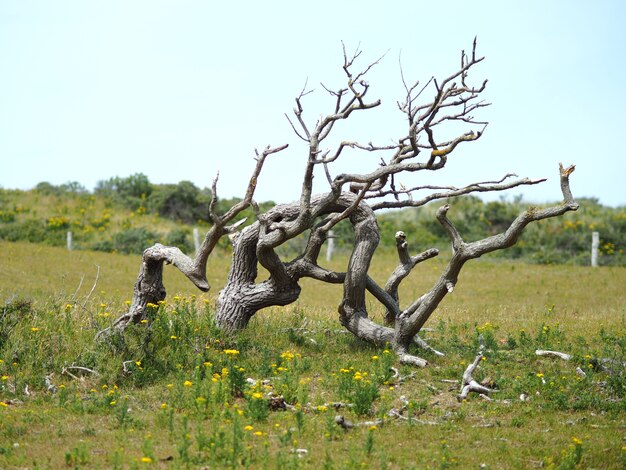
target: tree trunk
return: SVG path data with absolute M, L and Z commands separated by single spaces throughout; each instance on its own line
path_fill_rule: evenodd
M 220 292 L 218 299 L 215 320 L 218 327 L 228 331 L 240 330 L 246 327 L 250 319 L 260 310 L 266 307 L 287 305 L 298 299 L 301 289 L 296 280 L 288 278 L 279 283 L 272 277 L 257 284 L 256 279 L 258 275 L 258 263 L 257 246 L 259 239 L 259 223 L 257 222 L 245 228 L 239 236 L 234 239 L 231 269 L 225 286 Z

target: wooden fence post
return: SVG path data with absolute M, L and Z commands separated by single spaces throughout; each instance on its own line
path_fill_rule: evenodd
M 193 231 L 193 238 L 195 250 L 196 254 L 198 252 L 200 248 L 200 244 L 199 233 L 198 228 L 194 228 Z
M 67 250 L 70 251 L 72 250 L 72 232 L 70 231 L 68 231 L 66 235 L 66 240 Z
M 592 232 L 592 240 L 591 261 L 591 266 L 593 267 L 597 267 L 598 265 L 598 261 L 599 239 L 599 232 Z
M 326 259 L 327 261 L 331 261 L 333 255 L 334 249 L 334 233 L 331 229 L 328 233 L 327 238 L 327 242 Z

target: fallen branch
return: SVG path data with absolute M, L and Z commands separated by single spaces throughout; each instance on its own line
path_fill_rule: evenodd
M 572 360 L 573 356 L 569 354 L 561 352 L 548 350 L 536 350 L 535 353 L 538 356 L 548 356 L 557 357 L 567 361 Z
M 463 375 L 460 394 L 457 396 L 457 400 L 460 402 L 467 398 L 470 392 L 487 395 L 495 391 L 477 382 L 473 377 L 473 373 L 478 366 L 479 363 L 483 360 L 484 342 L 482 335 L 479 338 L 480 342 L 480 346 L 478 354 L 474 360 L 466 369 Z
M 590 362 L 594 368 L 598 369 L 606 373 L 611 374 L 615 372 L 615 367 L 619 367 L 623 368 L 626 367 L 626 363 L 618 361 L 614 359 L 606 358 L 599 358 L 595 359 L 591 359 Z M 535 355 L 540 356 L 557 357 L 567 361 L 571 360 L 574 356 L 566 353 L 548 350 L 535 350 Z M 575 370 L 580 377 L 585 377 L 586 373 L 579 367 Z
M 128 361 L 123 361 L 122 366 L 123 364 L 123 373 L 128 375 L 132 374 L 132 371 L 128 369 L 127 365 L 136 362 L 133 360 L 126 360 Z
M 58 389 L 53 383 L 52 384 L 51 378 L 53 374 L 51 374 L 47 376 L 46 375 L 44 380 L 46 387 L 47 391 L 51 393 L 56 393 Z
M 393 374 L 391 378 L 392 379 L 394 384 L 398 385 L 401 384 L 407 380 L 414 378 L 417 374 L 414 372 L 412 372 L 405 376 L 401 376 L 397 368 L 393 367 L 390 367 L 390 370 Z
M 79 372 L 83 374 L 87 373 L 91 374 L 95 376 L 101 375 L 96 371 L 88 368 L 87 367 L 71 365 L 72 366 L 67 366 L 62 369 L 61 374 L 63 375 L 67 375 L 71 377 L 76 380 L 80 378 L 69 371 L 75 371 Z
M 335 422 L 341 427 L 345 430 L 354 429 L 352 428 L 365 426 L 369 427 L 374 426 L 381 426 L 384 422 L 381 418 L 373 421 L 368 421 L 353 423 L 347 420 L 341 415 L 337 415 L 335 418 Z

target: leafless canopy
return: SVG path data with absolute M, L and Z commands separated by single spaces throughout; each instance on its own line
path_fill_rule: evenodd
M 207 259 L 221 236 L 230 234 L 233 244 L 233 258 L 227 282 L 219 296 L 215 316 L 218 325 L 227 330 L 243 329 L 255 313 L 265 307 L 293 303 L 300 294 L 299 279 L 306 277 L 329 283 L 343 283 L 344 289 L 338 312 L 341 324 L 355 335 L 368 341 L 392 344 L 402 362 L 423 366 L 427 362 L 407 352 L 410 344 L 432 350 L 417 334 L 444 297 L 454 289 L 459 273 L 465 262 L 489 252 L 512 246 L 528 223 L 578 209 L 569 189 L 569 176 L 575 167 L 559 168 L 564 203 L 552 208 L 523 212 L 503 233 L 467 244 L 447 215 L 450 208 L 446 203 L 437 213 L 437 218 L 450 237 L 454 248 L 454 255 L 431 290 L 402 308 L 398 294 L 398 286 L 417 264 L 438 255 L 436 248 L 411 256 L 408 250 L 407 235 L 400 231 L 396 235 L 399 264 L 383 288 L 368 276 L 369 264 L 380 240 L 375 212 L 382 209 L 417 207 L 431 201 L 480 192 L 498 191 L 543 182 L 508 174 L 498 180 L 477 182 L 461 187 L 426 185 L 407 187 L 396 181 L 399 177 L 443 169 L 454 152 L 483 137 L 487 122 L 476 119 L 474 115 L 488 104 L 483 97 L 488 81 L 471 82 L 470 73 L 485 59 L 477 55 L 475 39 L 469 54 L 463 50 L 458 70 L 443 79 L 431 78 L 424 83 L 407 83 L 403 75 L 404 96 L 397 106 L 407 125 L 393 144 L 388 145 L 343 141 L 336 145 L 325 145 L 337 122 L 382 105 L 379 99 L 370 99 L 370 86 L 366 79 L 368 72 L 379 64 L 380 58 L 356 72 L 361 50 L 349 54 L 344 45 L 342 69 L 345 75 L 345 86 L 338 89 L 323 88 L 332 96 L 333 108 L 314 123 L 307 122 L 304 115 L 306 98 L 310 93 L 305 87 L 296 98 L 292 117 L 287 116 L 292 129 L 307 147 L 299 201 L 288 204 L 280 204 L 262 214 L 252 199 L 266 159 L 288 146 L 268 147 L 256 154 L 256 165 L 241 202 L 222 215 L 216 213 L 217 179 L 213 184 L 213 199 L 209 208 L 214 222 L 195 258 L 188 257 L 177 248 L 157 244 L 145 251 L 131 307 L 111 328 L 100 333 L 100 338 L 147 317 L 146 304 L 163 300 L 162 267 L 164 262 L 174 264 L 201 290 L 209 290 L 206 274 Z M 345 272 L 330 271 L 319 265 L 318 259 L 329 230 L 346 218 L 354 227 L 355 245 Z M 348 151 L 361 152 L 373 162 L 370 173 L 342 173 L 333 176 L 332 169 Z M 306 231 L 309 239 L 302 253 L 293 260 L 282 260 L 274 249 Z M 386 308 L 386 327 L 369 319 L 365 303 L 366 289 Z M 250 204 L 256 209 L 256 221 L 237 232 L 241 222 L 230 224 Z M 313 195 L 313 177 L 320 170 L 326 176 L 328 191 Z M 258 264 L 271 273 L 267 280 L 257 281 Z M 451 130 L 463 129 L 452 138 L 448 137 Z

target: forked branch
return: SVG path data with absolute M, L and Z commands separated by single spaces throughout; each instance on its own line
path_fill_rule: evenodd
M 430 291 L 420 298 L 419 306 L 413 311 L 405 311 L 398 320 L 401 324 L 400 328 L 397 327 L 398 334 L 396 339 L 399 344 L 407 344 L 419 331 L 442 300 L 456 285 L 459 273 L 466 262 L 471 259 L 477 258 L 487 253 L 513 246 L 525 227 L 532 222 L 561 215 L 569 211 L 576 211 L 579 206 L 573 199 L 569 186 L 569 177 L 575 166 L 565 168 L 560 164 L 560 178 L 562 191 L 564 199 L 561 204 L 543 209 L 532 208 L 525 211 L 516 218 L 504 232 L 475 242 L 465 242 L 456 228 L 447 216 L 449 205 L 445 205 L 438 210 L 437 217 L 450 238 L 454 249 L 454 253 L 450 261 L 440 277 Z

